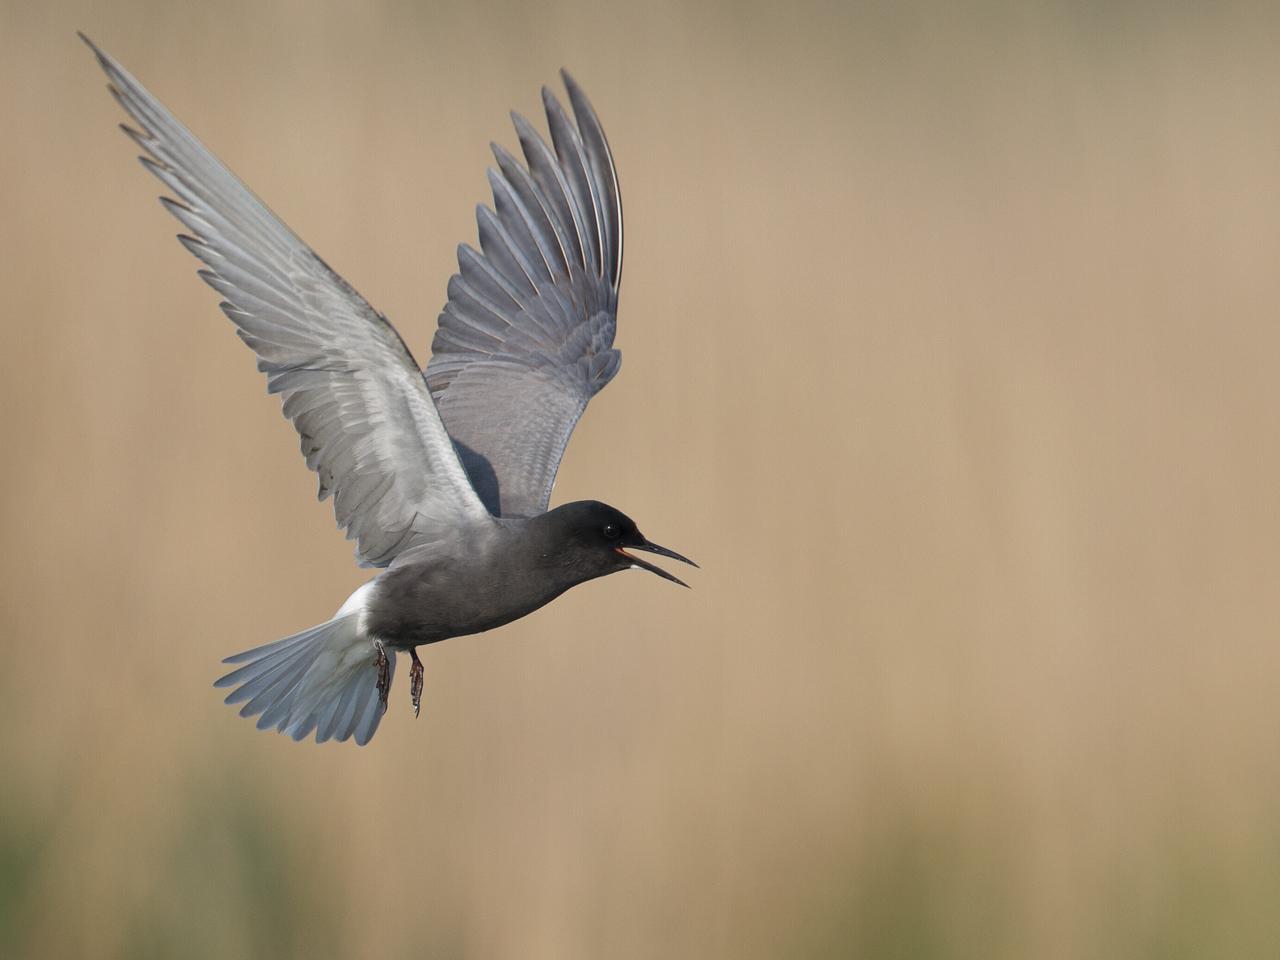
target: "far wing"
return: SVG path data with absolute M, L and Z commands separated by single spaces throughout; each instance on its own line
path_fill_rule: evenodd
M 589 400 L 618 372 L 621 354 L 612 347 L 616 326 L 616 301 L 622 261 L 622 223 L 619 191 L 611 154 L 597 117 L 578 85 L 562 70 L 577 126 L 547 88 L 542 93 L 554 151 L 522 116 L 512 114 L 527 166 L 494 144 L 498 168 L 489 172 L 495 208 L 478 207 L 480 253 L 464 243 L 458 253 L 460 272 L 451 278 L 426 374 L 428 386 L 476 490 L 490 511 L 499 516 L 530 516 L 546 511 L 557 469 L 570 436 Z
M 357 543 L 357 556 L 365 565 L 386 566 L 408 545 L 454 536 L 467 524 L 492 522 L 462 468 L 416 364 L 394 328 L 302 242 L 132 76 L 85 38 L 111 81 L 112 92 L 141 129 L 123 128 L 148 153 L 141 161 L 178 199 L 163 198 L 166 207 L 192 234 L 179 239 L 208 268 L 199 275 L 225 298 L 221 306 L 256 355 L 271 392 L 283 394 L 283 412 L 296 424 L 308 466 L 320 475 L 320 499 L 333 495 L 337 521 Z

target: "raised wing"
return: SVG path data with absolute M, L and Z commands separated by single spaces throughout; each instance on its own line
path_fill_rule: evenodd
M 492 522 L 462 468 L 414 359 L 392 326 L 260 202 L 238 179 L 122 67 L 84 37 L 111 81 L 111 91 L 141 129 L 123 128 L 147 154 L 139 159 L 178 199 L 161 198 L 167 209 L 192 233 L 178 239 L 208 267 L 198 274 L 225 298 L 221 306 L 258 358 L 258 368 L 266 373 L 270 392 L 282 394 L 284 414 L 294 422 L 308 466 L 319 474 L 319 499 L 333 495 L 337 521 L 357 543 L 357 556 L 364 566 L 385 566 L 410 544 L 453 536 L 466 524 Z
M 616 326 L 616 302 L 622 262 L 622 225 L 620 199 L 613 161 L 599 121 L 579 86 L 562 70 L 577 127 L 548 89 L 542 91 L 554 152 L 521 115 L 512 115 L 527 167 L 498 145 L 492 146 L 499 168 L 489 172 L 495 208 L 477 208 L 481 253 L 464 244 L 458 254 L 460 272 L 451 278 L 426 372 L 427 383 L 477 492 L 495 516 L 531 516 L 546 511 L 554 478 L 569 437 L 590 399 L 618 372 L 621 354 L 612 347 Z

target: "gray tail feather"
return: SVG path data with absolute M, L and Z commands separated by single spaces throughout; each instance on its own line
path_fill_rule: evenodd
M 274 728 L 302 741 L 314 728 L 317 742 L 354 738 L 362 746 L 371 739 L 385 710 L 377 688 L 378 674 L 374 642 L 359 631 L 359 615 L 353 614 L 338 617 L 297 634 L 226 658 L 224 663 L 244 664 L 216 681 L 214 687 L 236 687 L 224 700 L 228 705 L 247 701 L 239 713 L 246 718 L 260 713 L 257 729 Z M 396 651 L 387 648 L 389 685 L 395 666 Z

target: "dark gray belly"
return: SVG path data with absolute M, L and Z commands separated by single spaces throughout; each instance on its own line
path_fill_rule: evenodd
M 501 569 L 481 571 L 469 570 L 457 564 L 412 565 L 383 574 L 368 610 L 366 630 L 394 647 L 406 648 L 490 630 L 524 616 L 555 598 L 569 586 L 552 583 L 531 584 L 528 576 L 512 575 Z

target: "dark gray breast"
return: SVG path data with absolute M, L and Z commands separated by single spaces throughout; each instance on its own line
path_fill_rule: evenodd
M 519 518 L 500 520 L 491 536 L 422 546 L 401 556 L 390 570 L 380 576 L 368 608 L 366 629 L 373 635 L 396 647 L 407 647 L 485 631 L 513 621 L 546 604 L 583 579 L 582 572 L 564 562 L 558 545 L 547 540 L 545 523 Z

